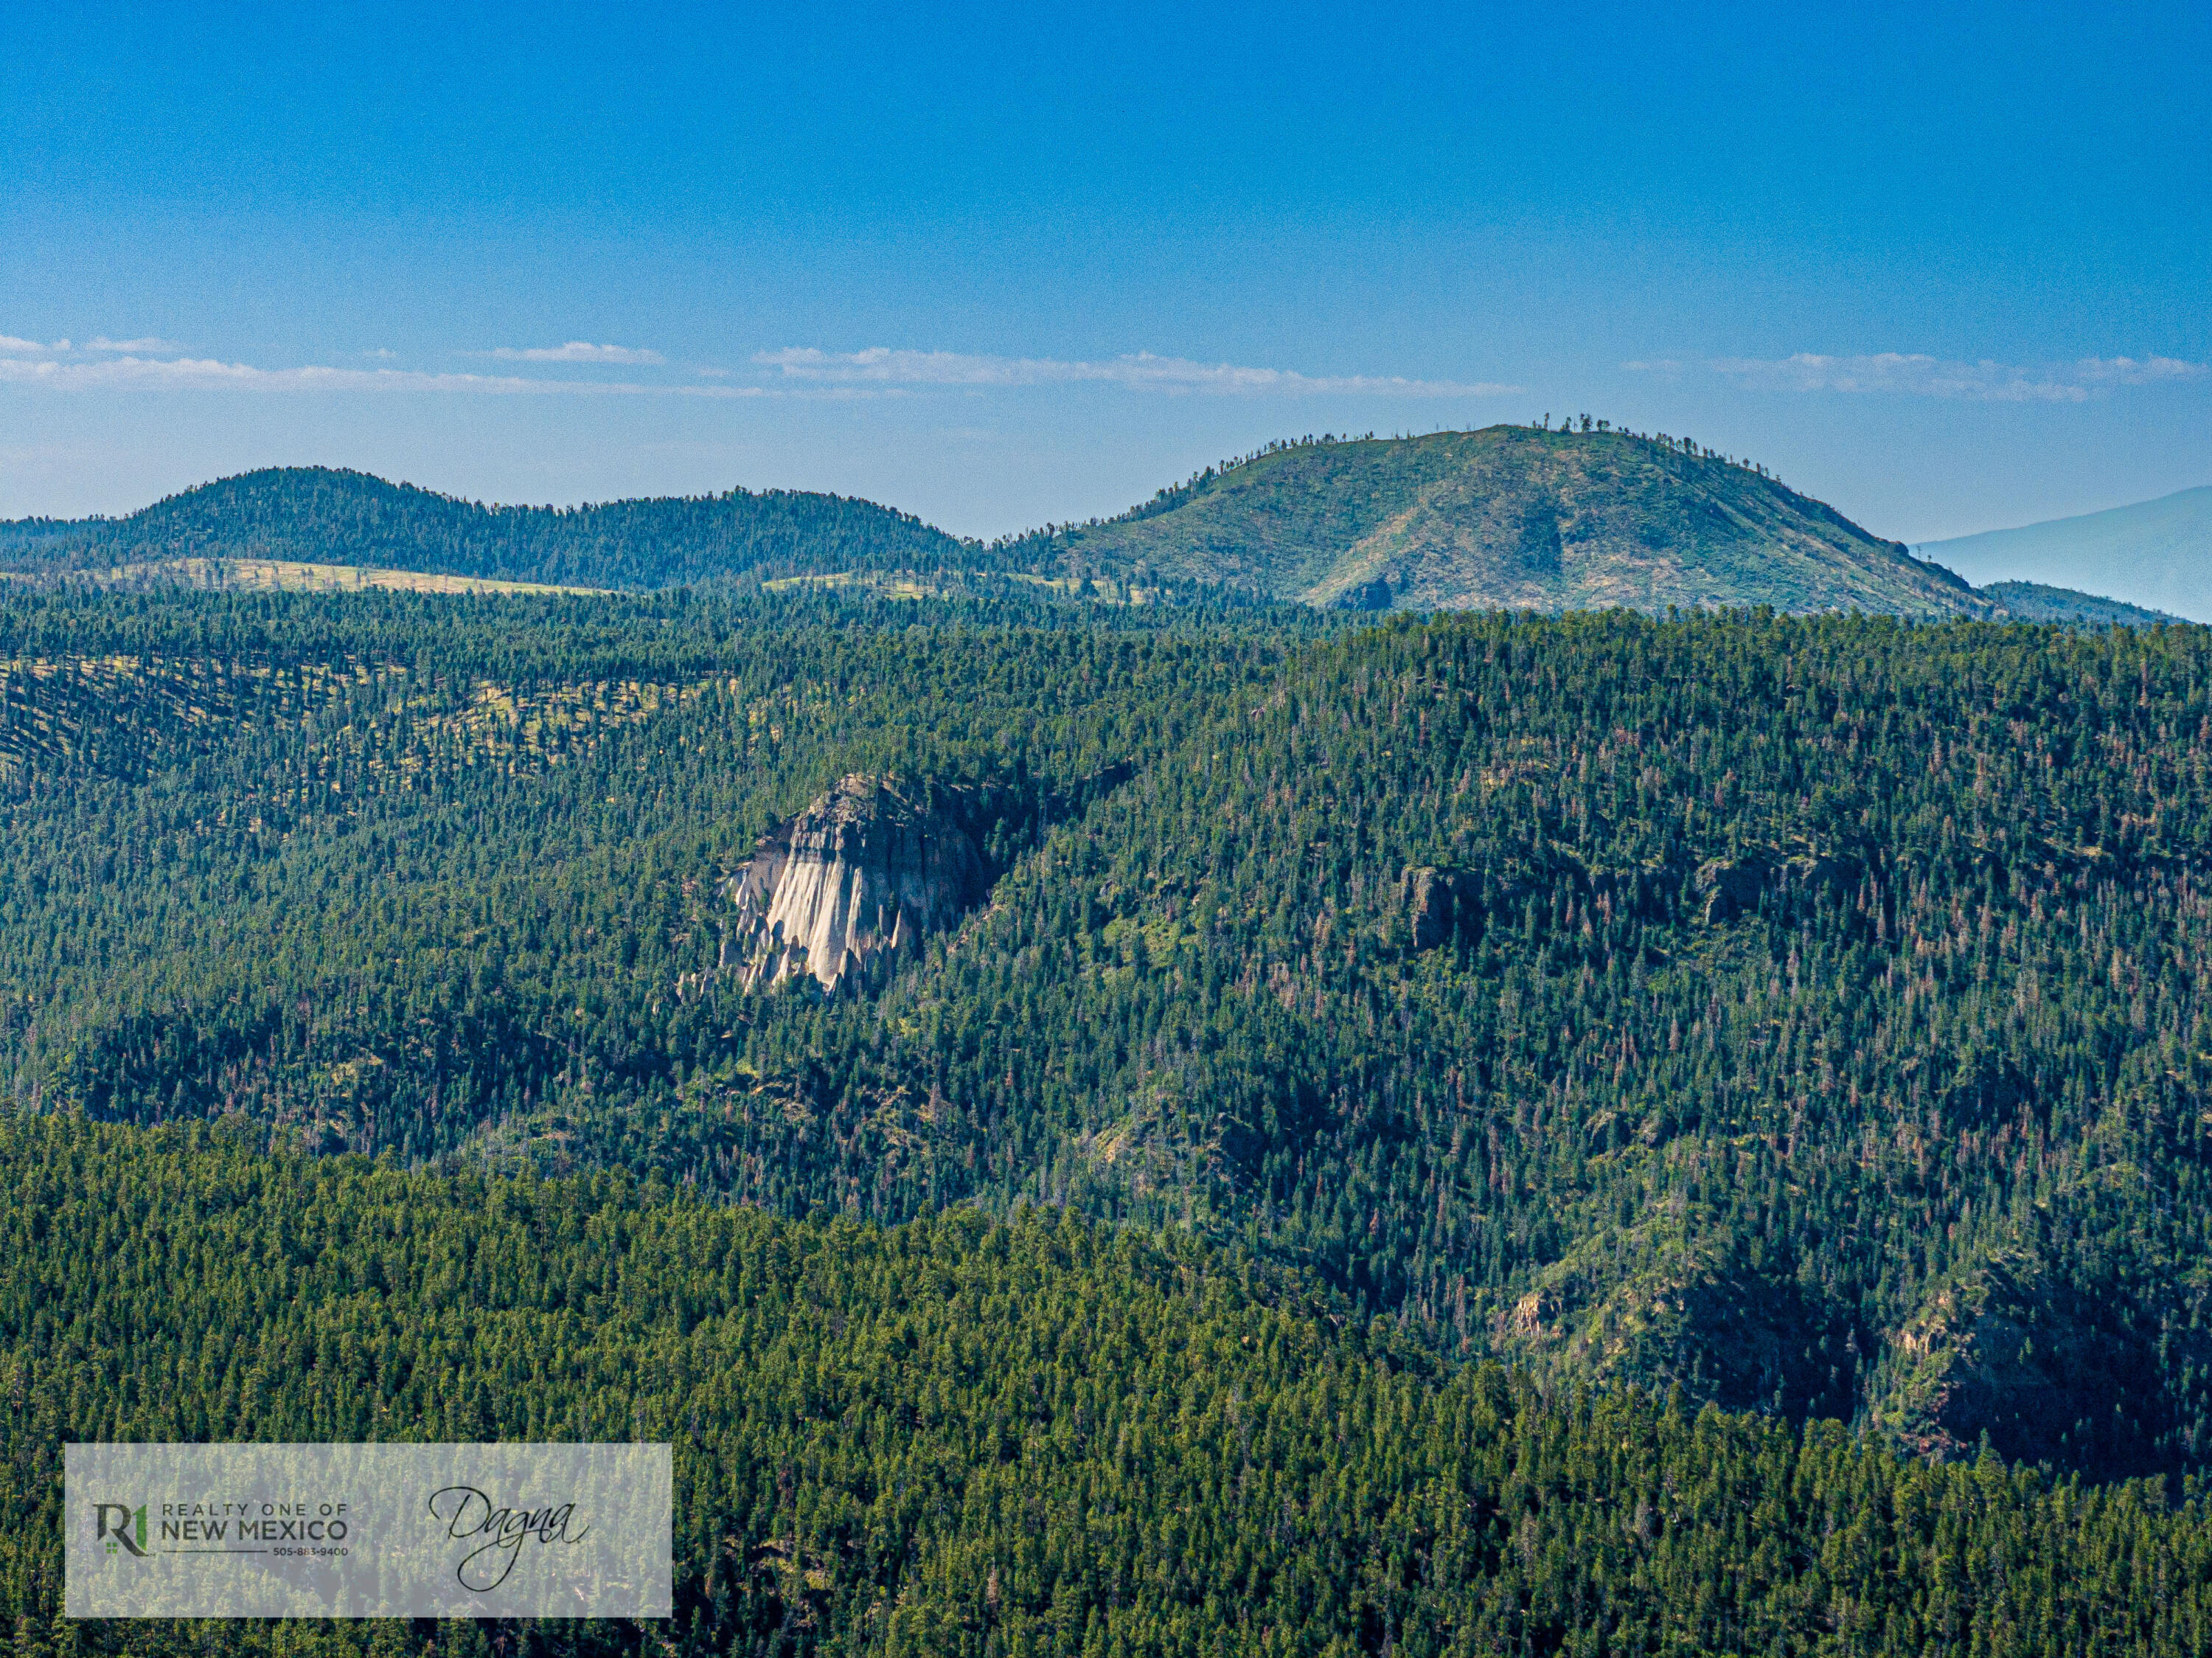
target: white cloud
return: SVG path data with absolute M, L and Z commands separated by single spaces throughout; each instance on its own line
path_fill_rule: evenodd
M 584 363 L 656 366 L 665 363 L 665 356 L 653 350 L 572 340 L 556 347 L 524 348 L 501 347 L 487 351 L 464 353 L 504 361 L 540 363 Z
M 1972 363 L 1947 361 L 1926 355 L 1887 352 L 1845 357 L 1801 352 L 1783 359 L 1717 358 L 1698 365 L 1755 389 L 1810 392 L 1883 393 L 1987 402 L 2084 402 L 2112 387 L 2190 380 L 2208 374 L 2208 365 L 2162 357 L 2089 358 L 2057 364 L 2017 365 L 1986 360 Z M 1673 373 L 1685 366 L 1677 361 L 1625 363 L 1628 369 Z
M 137 350 L 147 342 L 95 340 L 99 357 L 0 336 L 0 384 L 76 391 L 112 388 L 277 392 L 407 392 L 484 395 L 665 396 L 713 399 L 813 398 L 840 400 L 901 397 L 919 387 L 988 388 L 1097 383 L 1166 393 L 1264 396 L 1383 395 L 1434 398 L 1497 395 L 1517 387 L 1383 376 L 1311 376 L 1287 370 L 1205 363 L 1142 353 L 1099 363 L 878 349 L 843 354 L 803 347 L 758 353 L 752 363 L 772 375 L 769 384 L 731 384 L 728 371 L 703 366 L 691 383 L 663 385 L 531 375 L 316 365 L 278 369 Z M 474 353 L 512 362 L 665 362 L 659 354 L 575 343 L 556 349 Z M 378 361 L 391 356 L 381 350 L 362 354 Z
M 313 366 L 273 369 L 210 359 L 122 357 L 71 363 L 0 355 L 0 384 L 73 391 L 111 388 L 167 390 L 215 389 L 256 392 L 398 392 L 500 395 L 674 396 L 720 399 L 770 396 L 775 393 L 758 387 L 696 386 L 663 387 L 609 381 L 549 380 L 532 377 Z
M 1488 396 L 1515 393 L 1521 388 L 1508 385 L 1416 380 L 1396 376 L 1310 376 L 1289 370 L 1206 363 L 1142 352 L 1100 363 L 874 348 L 845 354 L 793 347 L 755 354 L 754 363 L 779 371 L 786 379 L 842 385 L 1001 387 L 1097 382 L 1171 393 L 1199 393 L 1237 395 L 1310 395 Z
M 2085 382 L 2133 385 L 2199 377 L 2212 370 L 2212 365 L 2154 356 L 2140 360 L 2123 357 L 2107 359 L 2084 358 L 2074 365 L 2076 373 Z
M 81 352 L 99 353 L 173 352 L 183 349 L 173 342 L 154 337 L 116 340 L 103 335 L 95 337 L 79 348 L 68 338 L 60 338 L 48 344 L 0 333 L 0 353 L 36 356 L 65 356 Z

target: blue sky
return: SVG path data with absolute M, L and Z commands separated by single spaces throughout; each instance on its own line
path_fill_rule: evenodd
M 977 535 L 1119 509 L 1202 465 L 1279 436 L 1472 426 L 1583 411 L 1757 459 L 1885 534 L 1915 541 L 2110 506 L 2212 480 L 2212 7 L 20 7 L 0 65 L 0 516 L 125 510 L 205 479 L 269 464 L 346 464 L 477 498 L 561 502 L 749 485 L 830 489 L 884 500 Z

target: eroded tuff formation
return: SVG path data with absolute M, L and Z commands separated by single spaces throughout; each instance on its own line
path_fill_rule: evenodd
M 803 812 L 763 838 L 749 863 L 723 885 L 737 911 L 721 946 L 721 971 L 737 974 L 746 990 L 765 988 L 805 972 L 830 989 L 917 946 L 923 937 L 954 925 L 988 890 L 990 875 L 973 831 L 988 808 L 977 790 L 855 775 L 846 777 Z

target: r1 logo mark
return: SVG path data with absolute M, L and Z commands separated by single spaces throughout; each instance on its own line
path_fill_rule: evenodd
M 145 1556 L 146 1508 L 143 1503 L 135 1511 L 122 1503 L 95 1503 L 95 1542 L 104 1542 L 106 1554 L 116 1554 L 118 1545 L 133 1556 Z

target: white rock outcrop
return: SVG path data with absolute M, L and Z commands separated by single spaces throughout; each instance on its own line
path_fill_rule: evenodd
M 918 788 L 897 779 L 849 776 L 796 817 L 763 839 L 750 862 L 722 886 L 737 911 L 721 941 L 720 972 L 735 973 L 746 990 L 767 988 L 803 972 L 831 990 L 854 975 L 915 948 L 927 935 L 949 929 L 988 891 L 987 868 L 969 827 L 976 803 L 965 789 Z

